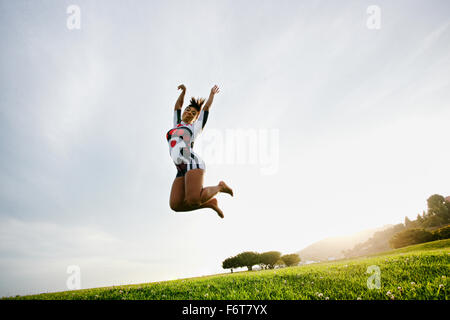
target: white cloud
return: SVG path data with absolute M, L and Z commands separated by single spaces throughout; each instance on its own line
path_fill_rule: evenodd
M 23 258 L 67 258 L 81 256 L 97 256 L 100 252 L 105 255 L 114 253 L 120 241 L 108 233 L 89 226 L 71 226 L 67 224 L 61 224 L 37 221 L 32 222 L 28 221 L 23 221 L 12 218 L 3 218 L 0 227 L 0 249 L 3 255 L 10 255 Z
M 155 250 L 155 243 L 118 238 L 104 231 L 92 226 L 75 226 L 37 221 L 32 222 L 8 218 L 2 218 L 0 226 L 0 281 L 3 285 L 0 291 L 0 295 L 27 294 L 48 291 L 66 291 L 67 267 L 71 265 L 80 265 L 82 276 L 82 288 L 161 280 L 180 274 L 174 262 L 164 254 L 154 257 Z M 172 263 L 173 267 L 165 266 Z
M 373 33 L 365 27 L 366 7 L 355 1 L 345 6 L 323 2 L 242 2 L 145 3 L 129 6 L 114 0 L 103 6 L 100 2 L 80 1 L 83 23 L 80 31 L 66 31 L 63 9 L 48 4 L 44 10 L 39 2 L 7 5 L 8 19 L 0 34 L 9 45 L 0 54 L 4 70 L 0 84 L 2 95 L 0 136 L 1 262 L 2 291 L 9 293 L 57 289 L 64 289 L 67 264 L 81 264 L 84 287 L 126 281 L 152 281 L 218 270 L 222 259 L 242 249 L 294 251 L 311 242 L 336 233 L 400 222 L 405 215 L 412 217 L 424 207 L 427 195 L 446 192 L 448 152 L 440 146 L 446 144 L 449 94 L 448 17 L 444 15 L 446 2 L 409 7 L 406 2 L 384 3 L 382 29 Z M 220 220 L 209 210 L 179 214 L 171 212 L 168 205 L 169 191 L 175 173 L 164 138 L 177 96 L 176 86 L 183 81 L 188 87 L 188 95 L 205 96 L 216 81 L 222 87 L 220 95 L 216 97 L 206 128 L 235 129 L 278 129 L 280 133 L 279 173 L 262 177 L 258 166 L 214 165 L 206 162 L 205 186 L 224 180 L 235 188 L 235 197 L 218 196 L 227 218 Z

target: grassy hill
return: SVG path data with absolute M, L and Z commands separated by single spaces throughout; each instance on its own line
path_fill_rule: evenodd
M 387 225 L 377 228 L 364 230 L 350 235 L 333 237 L 327 238 L 316 242 L 297 252 L 301 258 L 302 261 L 326 261 L 330 258 L 339 259 L 345 258 L 343 251 L 346 250 L 350 250 L 360 243 L 363 243 L 373 236 L 375 232 L 383 231 L 391 227 L 391 225 Z
M 15 297 L 14 299 L 152 299 L 156 300 L 165 299 L 198 300 L 214 299 L 218 300 L 227 299 L 330 299 L 434 299 L 447 300 L 448 294 L 447 280 L 450 272 L 450 240 L 441 240 L 399 249 L 371 256 L 281 269 L 233 273 L 144 284 L 89 289 Z M 367 273 L 367 268 L 373 264 L 380 268 L 381 289 L 368 289 L 367 281 L 371 274 Z

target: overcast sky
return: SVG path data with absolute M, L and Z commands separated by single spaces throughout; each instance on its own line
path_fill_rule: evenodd
M 154 281 L 222 272 L 221 261 L 244 250 L 294 252 L 324 238 L 402 222 L 405 216 L 413 218 L 426 207 L 426 199 L 433 194 L 450 195 L 450 159 L 450 3 L 446 1 L 152 1 L 0 1 L 0 296 L 66 290 L 67 266 L 80 266 L 82 288 Z M 226 218 L 221 220 L 209 209 L 186 213 L 172 213 L 167 202 L 176 170 L 169 155 L 165 135 L 172 123 L 172 113 L 180 82 L 187 86 L 187 96 L 207 96 L 214 83 L 222 88 L 215 98 L 205 130 L 195 146 L 206 163 L 205 186 L 224 180 L 235 189 L 235 197 L 217 196 Z M 231 151 L 241 154 L 232 136 L 244 130 L 257 138 L 256 160 L 226 162 L 216 158 L 227 142 Z M 67 6 L 74 4 L 81 9 L 80 29 L 67 29 Z M 381 9 L 380 29 L 367 28 L 368 6 L 375 4 Z

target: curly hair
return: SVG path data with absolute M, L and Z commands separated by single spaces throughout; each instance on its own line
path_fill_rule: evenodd
M 189 106 L 195 108 L 199 113 L 205 101 L 205 99 L 203 98 L 197 98 L 191 97 Z

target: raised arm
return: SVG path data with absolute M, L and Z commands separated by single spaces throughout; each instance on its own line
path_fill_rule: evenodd
M 216 85 L 214 85 L 214 86 L 211 90 L 209 97 L 204 107 L 203 108 L 204 111 L 209 111 L 210 108 L 213 102 L 214 96 L 216 94 L 220 92 L 219 87 Z
M 186 90 L 186 87 L 182 84 L 178 86 L 178 89 L 180 89 L 183 91 L 180 94 L 180 95 L 177 100 L 175 105 L 174 110 L 181 110 L 182 106 L 183 106 L 184 98 Z

